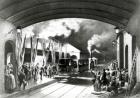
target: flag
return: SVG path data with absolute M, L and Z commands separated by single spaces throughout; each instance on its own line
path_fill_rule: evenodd
M 25 45 L 26 41 L 25 43 L 26 39 L 26 34 L 23 41 L 22 41 L 20 54 L 20 64 L 21 66 L 24 62 L 25 49 Z
M 31 56 L 31 65 L 33 62 L 32 58 L 33 56 L 33 39 L 31 35 L 30 40 L 31 51 L 30 49 Z
M 52 52 L 51 51 L 52 58 L 52 62 L 54 65 L 55 61 L 55 55 L 54 46 L 54 42 L 53 40 L 51 44 Z
M 34 48 L 33 45 L 32 45 L 33 49 L 32 49 L 32 63 L 34 63 L 35 62 L 35 59 L 37 54 L 38 41 L 40 40 L 37 38 L 36 43 L 34 44 Z M 32 44 L 33 44 L 33 43 Z
M 63 44 L 59 43 L 59 59 L 62 58 L 62 45 Z
M 22 40 L 21 34 L 20 33 L 16 33 L 16 59 L 19 66 L 19 59 L 20 51 Z
M 33 57 L 33 62 L 34 62 L 37 55 L 37 51 L 39 39 L 37 37 L 36 46 L 34 50 Z
M 50 50 L 51 45 L 51 41 L 49 41 L 49 46 L 48 44 L 47 50 Z
M 34 63 L 36 55 L 35 49 L 33 49 L 32 59 L 32 63 Z
M 45 57 L 46 44 L 45 38 L 42 42 L 43 55 Z
M 46 51 L 45 53 L 46 49 L 46 40 L 44 39 L 43 38 L 42 43 L 43 55 L 43 64 L 46 64 Z
M 35 37 L 31 37 L 31 64 L 33 64 L 35 60 L 36 50 L 36 46 L 37 42 Z
M 50 52 L 51 43 L 51 40 L 49 40 L 49 43 L 47 48 L 46 59 L 46 64 L 49 58 Z
M 31 40 L 31 61 L 32 65 L 35 61 L 35 60 L 37 53 L 38 41 L 40 39 L 36 39 L 35 37 L 32 37 Z

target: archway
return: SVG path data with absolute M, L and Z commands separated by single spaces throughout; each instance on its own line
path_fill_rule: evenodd
M 128 69 L 128 45 L 126 45 L 125 48 L 125 68 Z
M 0 3 L 0 17 L 5 20 L 14 24 L 15 26 L 22 25 L 22 27 L 25 27 L 31 25 L 35 23 L 52 19 L 65 18 L 78 18 L 87 18 L 99 20 L 105 22 L 118 26 L 126 26 L 130 19 L 134 13 L 137 7 L 138 1 L 140 0 L 2 0 Z M 120 63 L 121 67 L 122 66 L 124 65 L 121 65 L 123 62 Z M 122 60 L 121 59 L 119 60 L 123 61 L 123 57 Z
M 4 0 L 6 1 L 0 2 L 0 15 L 2 18 L 7 20 L 11 22 L 16 25 L 16 26 L 21 25 L 24 27 L 28 26 L 32 24 L 47 20 L 53 19 L 64 18 L 76 17 L 83 18 L 87 18 L 99 20 L 115 25 L 119 26 L 123 26 L 127 25 L 128 22 L 133 13 L 137 7 L 138 1 L 138 0 L 94 0 L 23 0 L 25 1 L 19 0 L 12 0 L 14 1 L 8 0 Z
M 14 49 L 15 45 L 14 42 L 11 40 L 9 40 L 5 42 L 5 65 L 6 65 L 11 62 L 11 58 L 9 57 L 11 57 L 14 52 L 15 54 L 15 47 Z

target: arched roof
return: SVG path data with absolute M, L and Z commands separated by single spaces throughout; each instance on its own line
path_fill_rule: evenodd
M 133 14 L 136 8 L 138 0 L 0 0 L 0 17 L 7 20 L 11 22 L 17 26 L 20 25 L 24 27 L 28 26 L 35 23 L 51 19 L 64 18 L 77 18 L 75 17 L 81 18 L 85 18 L 94 19 L 109 23 L 114 25 L 125 26 L 128 22 L 130 18 Z

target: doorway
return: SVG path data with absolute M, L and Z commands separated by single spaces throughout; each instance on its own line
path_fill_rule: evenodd
M 5 77 L 5 91 L 9 93 L 12 91 L 9 91 L 9 88 L 11 84 L 11 82 L 9 82 L 8 74 L 11 70 L 15 78 L 16 81 L 17 79 L 17 70 L 18 68 L 16 63 L 15 52 L 15 45 L 13 41 L 12 40 L 8 40 L 5 44 L 5 59 L 4 57 L 5 71 L 4 75 Z M 16 88 L 17 87 L 17 83 L 15 83 Z

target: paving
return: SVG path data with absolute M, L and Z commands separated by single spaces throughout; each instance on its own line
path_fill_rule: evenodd
M 96 92 L 94 92 L 92 84 L 92 77 L 91 73 L 87 72 L 84 73 L 79 73 L 81 74 L 74 73 L 64 74 L 64 73 L 60 75 L 55 76 L 53 79 L 47 78 L 46 78 L 41 81 L 37 81 L 36 84 L 34 83 L 27 88 L 26 89 L 25 91 L 16 92 L 10 95 L 1 98 L 109 98 L 109 94 L 108 96 L 107 92 L 101 92 L 101 94 L 99 94 Z M 37 85 L 35 86 L 33 88 L 33 85 Z
M 28 93 L 24 94 L 21 96 L 13 97 L 16 98 L 104 98 L 100 96 L 102 95 L 100 94 L 101 95 L 96 95 L 92 93 L 93 91 L 93 87 L 89 78 L 79 77 L 71 77 L 73 78 L 69 78 L 63 79 L 54 83 L 39 89 L 37 89 Z
M 58 75 L 57 75 L 53 78 L 43 78 L 43 80 L 40 80 L 36 82 L 32 81 L 24 91 L 19 91 L 11 94 L 7 94 L 4 96 L 0 96 L 0 98 L 113 98 L 110 92 L 103 91 L 101 92 L 96 92 L 93 90 L 92 81 L 92 74 L 89 72 L 85 72 L 83 73 L 79 73 L 81 74 L 75 73 L 71 73 L 65 74 L 65 73 Z M 118 96 L 118 98 L 140 98 L 140 94 L 139 93 L 133 96 Z M 117 98 L 116 96 L 115 98 Z
M 14 92 L 9 94 L 10 93 L 5 93 L 1 95 L 0 94 L 0 98 L 15 98 L 15 96 L 19 96 L 23 94 L 25 94 L 29 92 L 33 91 L 37 89 L 39 89 L 45 86 L 47 86 L 53 83 L 57 82 L 57 80 L 52 78 L 43 77 L 43 79 L 42 80 L 38 79 L 38 81 L 34 81 L 34 80 L 29 81 L 27 86 L 25 90 L 19 90 L 21 91 L 18 90 Z

